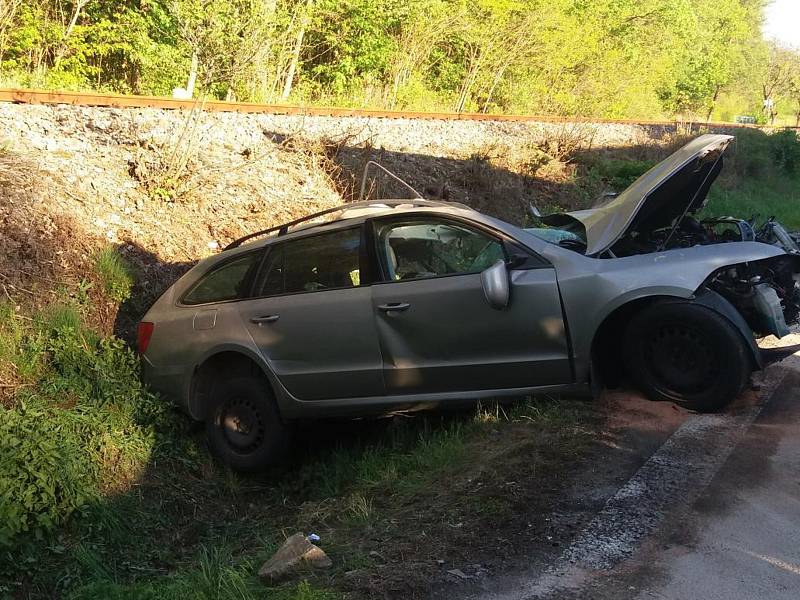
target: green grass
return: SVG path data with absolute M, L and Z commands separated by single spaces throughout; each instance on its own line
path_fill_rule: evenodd
M 713 188 L 702 216 L 731 216 L 747 219 L 755 216 L 758 225 L 773 216 L 790 230 L 800 230 L 800 177 L 790 177 L 785 175 L 772 178 L 746 180 L 731 188 Z
M 730 216 L 746 219 L 757 217 L 757 225 L 774 216 L 791 230 L 800 230 L 800 141 L 796 133 L 790 130 L 768 133 L 753 129 L 737 130 L 735 144 L 726 152 L 723 172 L 711 190 L 703 217 Z M 574 183 L 582 206 L 588 206 L 596 201 L 602 191 L 620 192 L 655 164 L 655 160 L 641 160 L 638 149 L 631 147 L 629 160 L 624 157 L 626 152 L 616 149 L 616 157 L 586 155 L 580 160 L 582 167 Z
M 253 579 L 252 572 L 257 566 L 246 560 L 235 565 L 230 555 L 221 551 L 202 548 L 197 567 L 159 580 L 129 584 L 122 584 L 112 581 L 100 564 L 95 567 L 95 581 L 68 594 L 69 600 L 184 600 L 188 598 L 195 600 L 254 600 L 264 598 L 272 600 L 337 600 L 341 596 L 334 592 L 316 587 L 304 581 L 266 590 L 263 585 Z
M 95 270 L 101 282 L 104 291 L 111 300 L 117 303 L 121 303 L 129 297 L 134 281 L 131 268 L 114 247 L 108 247 L 97 252 L 94 257 L 94 264 Z
M 274 474 L 266 479 L 241 478 L 214 465 L 197 439 L 185 430 L 165 429 L 154 436 L 148 467 L 135 488 L 103 498 L 95 496 L 51 535 L 27 539 L 13 551 L 0 552 L 0 580 L 26 582 L 29 598 L 55 594 L 70 598 L 254 598 L 258 597 L 325 600 L 339 597 L 329 589 L 329 578 L 298 584 L 296 579 L 276 588 L 265 588 L 254 576 L 260 564 L 275 551 L 286 535 L 299 531 L 323 533 L 323 546 L 335 560 L 334 580 L 352 569 L 374 569 L 374 562 L 363 545 L 365 533 L 377 529 L 399 540 L 423 528 L 446 544 L 453 523 L 486 519 L 505 521 L 514 508 L 506 499 L 464 493 L 441 483 L 463 478 L 463 472 L 484 460 L 482 445 L 496 442 L 489 434 L 523 426 L 533 436 L 548 430 L 566 430 L 585 417 L 584 405 L 550 400 L 529 400 L 508 408 L 493 406 L 466 413 L 421 415 L 367 424 L 339 424 L 328 433 L 329 425 L 312 431 L 308 450 L 299 445 L 297 463 L 285 474 Z M 573 446 L 553 444 L 554 454 L 573 460 Z M 525 463 L 539 469 L 538 457 L 524 456 Z M 586 439 L 586 433 L 565 436 L 565 440 Z M 507 466 L 516 478 L 520 473 L 512 461 Z M 416 506 L 412 516 L 402 516 L 408 506 Z
M 15 391 L 0 407 L 0 548 L 11 546 L 20 535 L 44 536 L 93 501 L 135 476 L 150 459 L 153 448 L 154 430 L 164 413 L 163 405 L 144 390 L 139 380 L 138 361 L 123 343 L 113 338 L 102 339 L 82 324 L 78 309 L 69 305 L 58 305 L 45 310 L 32 320 L 25 320 L 8 304 L 0 308 L 0 359 Z

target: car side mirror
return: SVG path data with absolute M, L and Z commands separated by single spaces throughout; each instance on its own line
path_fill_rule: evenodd
M 499 260 L 481 273 L 481 283 L 487 303 L 493 308 L 499 310 L 503 310 L 508 306 L 510 298 L 510 280 L 507 266 L 504 260 Z

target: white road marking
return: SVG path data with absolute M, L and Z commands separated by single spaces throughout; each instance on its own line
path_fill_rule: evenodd
M 582 530 L 553 566 L 540 576 L 522 580 L 512 591 L 483 593 L 482 600 L 529 600 L 546 597 L 559 590 L 577 589 L 598 571 L 608 571 L 633 553 L 641 541 L 662 523 L 666 510 L 677 503 L 689 503 L 702 492 L 727 459 L 787 374 L 787 368 L 778 368 L 769 371 L 761 391 L 764 400 L 758 405 L 743 410 L 733 415 L 698 415 L 689 417 L 606 504 L 590 523 Z M 798 368 L 800 360 L 796 355 L 784 361 Z

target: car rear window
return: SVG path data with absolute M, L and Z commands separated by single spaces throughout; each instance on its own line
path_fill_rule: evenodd
M 261 297 L 302 292 L 308 292 L 355 287 L 359 286 L 361 281 L 359 263 L 361 235 L 359 227 L 312 236 L 279 244 L 268 255 L 263 277 L 257 295 Z
M 230 261 L 204 275 L 190 290 L 184 297 L 182 303 L 188 305 L 194 305 L 234 300 L 246 297 L 248 284 L 252 280 L 248 276 L 254 267 L 261 252 L 251 252 L 245 255 Z

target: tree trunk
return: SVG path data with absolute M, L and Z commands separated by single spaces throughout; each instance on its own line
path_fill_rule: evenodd
M 503 77 L 508 65 L 504 64 L 498 71 L 489 90 L 488 94 L 483 106 L 482 113 L 486 114 L 488 112 L 488 108 L 494 93 L 496 89 Z
M 294 43 L 291 59 L 287 70 L 281 97 L 282 101 L 288 99 L 291 93 L 302 49 L 303 42 L 308 24 L 311 10 L 314 0 L 306 0 L 306 4 L 299 28 Z
M 470 96 L 472 86 L 477 78 L 481 64 L 480 50 L 473 48 L 469 63 L 469 68 L 466 74 L 460 91 L 458 100 L 455 107 L 455 112 L 459 113 L 463 111 Z
M 54 70 L 58 67 L 67 49 L 66 42 L 71 35 L 75 27 L 81 11 L 88 2 L 90 0 L 76 0 L 72 17 L 65 31 L 59 50 L 54 58 L 53 66 Z
M 192 55 L 190 71 L 186 89 L 188 94 L 189 98 L 193 98 L 194 94 L 199 65 L 198 53 L 195 50 Z
M 710 123 L 713 112 L 720 93 L 721 87 L 720 85 L 716 85 L 714 95 L 713 93 L 712 101 L 707 114 L 706 119 L 706 123 Z

